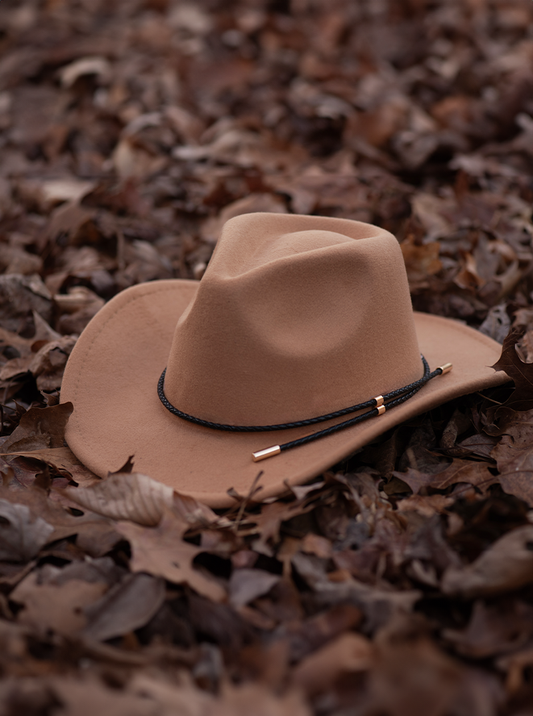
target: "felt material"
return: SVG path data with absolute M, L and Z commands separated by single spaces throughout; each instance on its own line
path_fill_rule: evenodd
M 60 399 L 75 404 L 65 438 L 77 457 L 100 476 L 117 469 L 133 454 L 135 469 L 218 508 L 232 503 L 226 493 L 230 486 L 245 494 L 260 470 L 263 497 L 269 497 L 313 477 L 399 422 L 457 396 L 505 382 L 508 376 L 489 367 L 497 361 L 501 348 L 497 343 L 459 322 L 412 312 L 404 263 L 398 243 L 391 234 L 368 224 L 333 218 L 248 213 L 228 221 L 202 281 L 170 280 L 138 285 L 119 294 L 94 317 L 81 336 L 67 364 Z M 432 369 L 449 361 L 455 365 L 450 373 L 433 379 L 414 397 L 384 415 L 256 464 L 252 460 L 252 452 L 306 435 L 338 421 L 271 433 L 227 433 L 194 425 L 170 414 L 158 400 L 156 385 L 166 365 L 165 393 L 170 401 L 181 410 L 207 420 L 247 425 L 289 422 L 327 413 L 406 385 L 422 376 L 421 351 Z
M 227 223 L 193 302 L 178 322 L 171 347 L 164 390 L 170 402 L 184 412 L 213 422 L 247 425 L 286 423 L 328 413 L 420 379 L 422 369 L 413 320 L 407 279 L 400 248 L 392 234 L 367 224 L 347 220 L 307 216 L 254 214 L 240 216 Z M 327 378 L 327 391 L 322 389 Z

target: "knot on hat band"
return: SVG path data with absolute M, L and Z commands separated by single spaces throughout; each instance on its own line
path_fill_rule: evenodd
M 385 394 L 374 397 L 364 402 L 326 414 L 303 420 L 280 424 L 247 426 L 218 423 L 205 420 L 184 412 L 175 407 L 167 398 L 164 391 L 164 383 L 166 372 L 166 367 L 162 372 L 158 382 L 157 390 L 159 398 L 164 407 L 175 416 L 201 426 L 222 431 L 237 432 L 264 432 L 290 429 L 311 425 L 347 415 L 360 410 L 371 408 L 368 412 L 295 440 L 261 450 L 252 454 L 253 461 L 259 461 L 278 454 L 283 451 L 306 444 L 374 417 L 380 416 L 390 409 L 406 401 L 415 395 L 427 382 L 438 376 L 449 372 L 452 368 L 452 363 L 447 363 L 431 372 L 425 357 L 421 355 L 424 370 L 424 374 L 419 380 Z

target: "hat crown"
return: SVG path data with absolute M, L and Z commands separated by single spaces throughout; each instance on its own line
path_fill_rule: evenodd
M 246 214 L 227 222 L 195 297 L 177 324 L 168 361 L 164 388 L 168 398 L 179 410 L 209 421 L 245 425 L 259 425 L 297 421 L 337 410 L 418 380 L 422 371 L 405 268 L 399 244 L 390 233 L 368 224 L 335 218 L 276 214 Z

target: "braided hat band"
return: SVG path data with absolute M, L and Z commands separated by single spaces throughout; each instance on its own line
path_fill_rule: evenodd
M 222 431 L 235 432 L 262 432 L 291 429 L 311 425 L 347 415 L 364 409 L 371 408 L 368 412 L 298 439 L 274 446 L 252 453 L 252 458 L 256 462 L 266 459 L 286 450 L 301 446 L 372 418 L 384 414 L 387 410 L 403 403 L 413 396 L 428 382 L 438 376 L 449 372 L 452 368 L 452 363 L 447 363 L 431 372 L 425 357 L 421 355 L 424 371 L 422 378 L 405 386 L 355 405 L 308 419 L 272 425 L 260 425 L 250 426 L 227 424 L 209 421 L 193 416 L 178 409 L 167 399 L 164 390 L 164 383 L 166 372 L 166 367 L 162 372 L 157 385 L 158 396 L 165 408 L 175 416 L 201 426 Z

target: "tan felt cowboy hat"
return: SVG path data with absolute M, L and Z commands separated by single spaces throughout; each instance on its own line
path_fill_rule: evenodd
M 61 399 L 75 405 L 66 433 L 67 442 L 79 459 L 100 476 L 119 469 L 133 454 L 135 469 L 217 508 L 230 504 L 229 487 L 245 495 L 261 469 L 262 498 L 283 493 L 286 484 L 299 484 L 318 474 L 401 421 L 458 396 L 506 382 L 507 376 L 490 368 L 501 355 L 498 343 L 457 321 L 413 312 L 401 250 L 395 236 L 372 225 L 335 218 L 273 214 L 246 214 L 227 221 L 202 281 L 168 280 L 137 285 L 120 293 L 93 318 L 76 344 L 65 371 Z

